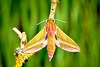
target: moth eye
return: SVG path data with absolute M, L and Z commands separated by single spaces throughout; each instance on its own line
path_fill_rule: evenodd
M 49 20 L 48 18 L 47 23 Z
M 52 21 L 55 22 L 54 18 Z

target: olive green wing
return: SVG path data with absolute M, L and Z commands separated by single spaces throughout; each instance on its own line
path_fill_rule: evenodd
M 73 40 L 67 35 L 58 27 L 57 28 L 56 34 L 57 38 L 56 41 L 56 45 L 66 51 L 71 52 L 80 52 L 80 48 L 74 40 Z
M 25 47 L 23 52 L 26 53 L 31 53 L 32 54 L 40 50 L 47 45 L 47 40 L 45 39 L 46 37 L 46 33 L 45 26 L 38 34 L 29 41 Z

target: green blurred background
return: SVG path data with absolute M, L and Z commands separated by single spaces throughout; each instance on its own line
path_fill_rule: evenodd
M 78 43 L 81 49 L 81 52 L 79 53 L 71 53 L 64 51 L 61 49 L 57 47 L 56 51 L 53 58 L 51 62 L 48 61 L 47 51 L 46 48 L 44 48 L 40 51 L 33 55 L 29 60 L 24 66 L 25 67 L 100 67 L 100 0 L 60 0 L 60 2 L 57 7 L 55 18 L 58 19 L 62 20 L 66 22 L 65 24 L 58 21 L 56 21 L 57 25 L 67 34 Z M 46 23 L 39 24 L 41 25 L 36 25 L 36 24 L 45 19 L 48 19 L 50 8 L 50 0 L 0 0 L 0 67 L 13 67 L 15 63 L 14 52 L 17 47 L 19 47 L 19 44 L 20 40 L 17 36 L 17 35 L 12 29 L 13 27 L 17 27 L 20 31 L 25 31 L 27 35 L 28 41 L 38 33 L 45 24 Z

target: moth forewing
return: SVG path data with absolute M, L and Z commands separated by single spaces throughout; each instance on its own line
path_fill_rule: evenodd
M 42 42 L 38 43 L 36 43 L 35 47 L 34 45 L 29 47 L 29 48 L 24 51 L 24 53 L 28 53 L 32 54 L 36 52 L 37 52 L 43 48 L 47 45 L 47 40 L 45 41 L 44 39 Z
M 64 50 L 65 50 L 69 52 L 80 52 L 80 48 L 74 40 L 73 40 L 68 36 L 58 27 L 57 28 L 56 34 L 57 36 L 56 45 Z
M 45 43 L 46 39 L 45 41 L 46 33 L 45 26 L 39 33 L 28 42 L 24 49 L 24 53 L 34 53 L 40 50 L 48 44 Z

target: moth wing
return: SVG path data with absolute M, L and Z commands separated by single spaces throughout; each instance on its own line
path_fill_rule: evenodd
M 80 52 L 80 48 L 74 40 L 73 40 L 67 35 L 58 27 L 57 28 L 56 34 L 57 36 L 56 45 L 66 51 L 71 52 Z
M 45 26 L 39 33 L 28 42 L 24 49 L 24 53 L 31 53 L 32 54 L 40 50 L 47 45 L 47 40 L 45 40 L 46 34 Z

